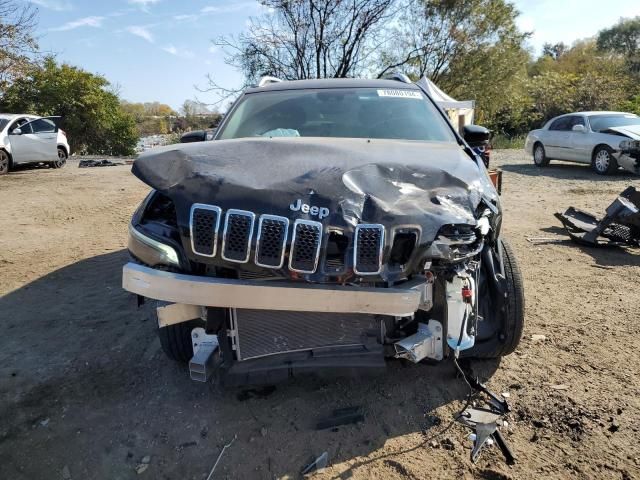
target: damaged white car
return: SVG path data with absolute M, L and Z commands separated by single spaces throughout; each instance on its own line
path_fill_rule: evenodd
M 502 215 L 499 197 L 482 161 L 469 147 L 486 140 L 486 130 L 470 128 L 463 140 L 421 85 L 399 80 L 334 79 L 282 82 L 271 79 L 243 93 L 226 116 L 213 141 L 162 147 L 141 155 L 134 163 L 132 172 L 153 189 L 131 218 L 129 242 L 131 261 L 123 267 L 123 287 L 153 308 L 163 349 L 173 359 L 189 362 L 192 379 L 206 380 L 214 373 L 224 384 L 268 383 L 300 372 L 327 371 L 359 375 L 384 368 L 386 358 L 439 361 L 452 355 L 494 358 L 512 353 L 520 341 L 524 323 L 524 296 L 522 280 L 513 251 L 501 234 Z
M 640 117 L 631 113 L 618 112 L 594 111 L 572 113 L 553 118 L 546 123 L 543 128 L 531 131 L 525 140 L 525 151 L 533 156 L 534 163 L 539 167 L 545 167 L 553 159 L 589 164 L 596 173 L 606 175 L 614 173 L 619 167 L 636 174 L 640 174 L 640 156 L 638 147 L 640 139 Z

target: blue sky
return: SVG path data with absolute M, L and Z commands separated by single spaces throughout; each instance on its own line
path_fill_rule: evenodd
M 211 45 L 211 40 L 221 35 L 237 34 L 245 28 L 249 17 L 259 15 L 263 10 L 255 0 L 30 0 L 39 10 L 39 22 L 38 29 L 41 47 L 57 55 L 58 59 L 104 75 L 114 84 L 118 85 L 123 98 L 135 102 L 160 101 L 178 109 L 184 100 L 197 98 L 206 102 L 218 100 L 213 95 L 198 92 L 195 86 L 206 87 L 206 74 L 212 74 L 219 83 L 228 86 L 238 86 L 241 82 L 241 76 L 223 62 L 224 53 Z M 594 35 L 599 30 L 613 24 L 621 17 L 640 16 L 640 0 L 515 0 L 516 4 L 521 13 L 518 23 L 522 29 L 535 32 L 530 42 L 533 49 L 539 51 L 543 43 L 563 41 L 567 43 Z

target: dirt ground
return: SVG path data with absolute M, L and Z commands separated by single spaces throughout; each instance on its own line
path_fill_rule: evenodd
M 127 221 L 148 189 L 130 174 L 130 166 L 80 169 L 72 162 L 62 170 L 36 169 L 16 171 L 0 181 L 0 479 L 205 479 L 224 445 L 237 437 L 220 461 L 213 478 L 299 478 L 301 467 L 326 450 L 330 466 L 312 478 L 403 479 L 463 478 L 498 479 L 579 478 L 640 478 L 640 288 L 640 250 L 583 248 L 565 240 L 552 213 L 571 205 L 599 213 L 630 183 L 640 187 L 640 179 L 622 173 L 608 178 L 599 177 L 585 167 L 554 162 L 547 169 L 537 169 L 522 151 L 494 152 L 493 163 L 504 168 L 504 232 L 514 246 L 525 277 L 526 299 L 526 334 L 517 352 L 499 362 L 473 362 L 473 367 L 496 392 L 509 392 L 513 409 L 505 435 L 519 461 L 508 467 L 495 447 L 485 452 L 476 466 L 470 462 L 468 432 L 458 425 L 435 437 L 464 402 L 467 391 L 450 362 L 432 366 L 389 362 L 387 374 L 375 379 L 332 379 L 300 378 L 272 389 L 226 390 L 190 381 L 185 367 L 167 360 L 160 350 L 153 322 L 136 312 L 135 300 L 120 287 L 121 267 L 126 261 Z M 315 422 L 336 408 L 360 405 L 366 415 L 363 423 L 316 432 Z M 543 237 L 557 240 L 531 244 L 526 238 Z M 534 342 L 533 334 L 547 337 Z

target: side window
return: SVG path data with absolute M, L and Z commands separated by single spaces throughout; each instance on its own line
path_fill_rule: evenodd
M 9 133 L 13 132 L 16 128 L 20 128 L 21 129 L 23 134 L 28 133 L 32 133 L 30 126 L 28 124 L 25 128 L 24 125 L 28 123 L 27 119 L 22 118 L 17 120 L 9 127 Z
M 33 133 L 37 134 L 42 133 L 55 133 L 56 129 L 56 125 L 51 119 L 42 118 L 33 121 L 30 123 Z
M 566 131 L 571 130 L 571 119 L 574 117 L 561 117 L 552 122 L 552 123 L 549 128 L 549 130 L 558 131 Z
M 586 126 L 585 124 L 584 117 L 580 116 L 572 116 L 571 119 L 571 128 L 576 125 L 579 125 Z

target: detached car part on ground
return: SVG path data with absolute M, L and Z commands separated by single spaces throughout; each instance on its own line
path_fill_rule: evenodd
M 231 109 L 212 142 L 174 145 L 143 154 L 135 161 L 132 172 L 153 189 L 131 218 L 129 248 L 132 258 L 123 271 L 123 287 L 139 296 L 157 317 L 162 347 L 169 357 L 190 363 L 192 378 L 206 380 L 216 368 L 223 383 L 268 383 L 301 372 L 321 370 L 359 374 L 384 368 L 386 358 L 439 361 L 455 352 L 464 356 L 495 358 L 511 353 L 520 342 L 524 321 L 524 300 L 522 280 L 513 251 L 500 235 L 502 218 L 499 196 L 483 164 L 420 87 L 400 80 L 338 80 L 272 82 L 246 91 Z M 469 142 L 477 141 L 479 133 L 469 132 Z
M 570 206 L 564 213 L 556 213 L 555 216 L 561 221 L 570 237 L 578 243 L 590 246 L 596 246 L 605 241 L 610 244 L 632 246 L 640 246 L 640 193 L 631 185 L 622 192 L 607 208 L 605 217 L 599 220 L 596 216 Z

